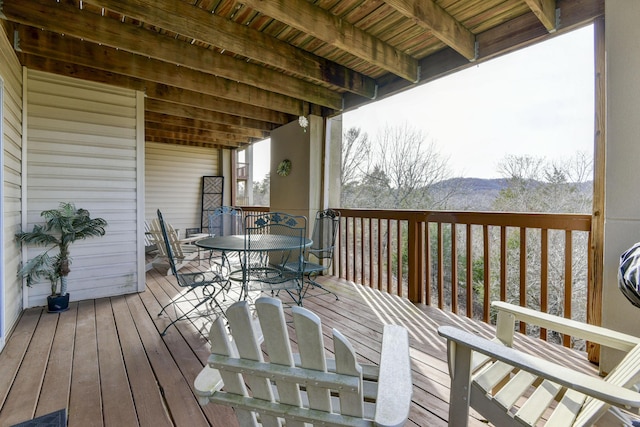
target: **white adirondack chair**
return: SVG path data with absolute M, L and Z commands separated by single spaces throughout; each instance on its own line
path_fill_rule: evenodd
M 261 297 L 255 304 L 260 327 L 256 327 L 255 319 L 246 300 L 236 303 L 227 310 L 227 317 L 233 336 L 231 340 L 222 317 L 218 318 L 211 328 L 212 353 L 206 366 L 195 380 L 195 390 L 202 405 L 212 402 L 234 407 L 241 426 L 274 426 L 301 427 L 310 424 L 318 425 L 377 426 L 402 426 L 407 420 L 411 403 L 412 387 L 407 329 L 396 325 L 386 325 L 384 329 L 380 366 L 359 364 L 352 346 L 340 332 L 333 330 L 334 359 L 326 359 L 320 318 L 303 307 L 292 307 L 294 328 L 300 353 L 295 355 L 292 351 L 281 301 L 270 297 Z M 261 344 L 263 338 L 269 362 L 265 361 Z
M 177 231 L 169 224 L 166 224 L 167 230 L 167 236 L 169 240 L 176 265 L 176 270 L 179 270 L 188 264 L 192 261 L 199 261 L 199 248 L 192 243 L 205 235 L 179 239 Z M 158 219 L 154 218 L 149 225 L 149 231 L 151 238 L 155 245 L 157 250 L 157 256 L 151 261 L 150 265 L 163 264 L 168 264 L 168 256 L 160 225 Z M 167 268 L 167 275 L 173 274 L 171 268 Z
M 610 408 L 614 415 L 622 420 L 621 425 L 631 425 L 631 421 L 617 408 L 640 409 L 640 393 L 632 389 L 640 380 L 640 338 L 599 327 L 582 323 L 502 302 L 495 302 L 491 305 L 498 310 L 496 338 L 491 341 L 450 326 L 441 326 L 437 332 L 448 339 L 449 370 L 452 380 L 450 400 L 449 425 L 465 427 L 468 422 L 469 407 L 473 407 L 495 426 L 525 425 L 570 426 L 589 426 L 595 424 Z M 594 377 L 511 348 L 513 341 L 516 320 L 624 351 L 627 356 L 604 378 Z

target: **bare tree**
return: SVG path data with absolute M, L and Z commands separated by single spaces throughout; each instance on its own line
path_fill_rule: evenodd
M 568 181 L 574 183 L 583 183 L 593 179 L 593 157 L 584 151 L 578 151 L 571 157 L 565 160 L 553 162 L 553 165 L 564 172 Z
M 385 127 L 376 140 L 376 165 L 380 171 L 387 179 L 387 188 L 391 201 L 391 206 L 399 208 L 426 208 L 433 207 L 430 192 L 434 184 L 449 178 L 448 160 L 439 153 L 433 141 L 429 142 L 423 131 L 405 124 Z
M 362 133 L 361 129 L 353 127 L 347 130 L 343 135 L 342 145 L 341 172 L 341 185 L 344 186 L 355 183 L 368 173 L 370 165 L 371 148 L 367 133 Z

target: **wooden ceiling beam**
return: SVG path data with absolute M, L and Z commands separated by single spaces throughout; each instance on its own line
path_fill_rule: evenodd
M 252 129 L 257 129 L 268 132 L 272 130 L 277 126 L 271 123 L 246 118 L 212 111 L 168 102 L 146 98 L 145 103 L 145 111 L 151 112 L 205 121 Z
M 148 142 L 152 142 L 166 144 L 170 144 L 182 146 L 186 146 L 206 148 L 215 149 L 230 149 L 241 148 L 234 145 L 229 146 L 223 143 L 215 142 L 187 141 L 188 140 L 165 137 L 151 135 L 144 138 Z
M 430 31 L 439 39 L 472 62 L 476 58 L 475 39 L 475 35 L 432 0 L 385 0 L 385 3 L 412 20 L 419 26 Z
M 175 65 L 105 46 L 83 41 L 69 36 L 64 37 L 48 31 L 22 25 L 16 25 L 19 37 L 18 48 L 23 52 L 87 66 L 133 77 L 200 92 L 286 113 L 299 115 L 304 113 L 304 102 L 294 98 L 263 90 L 244 84 L 235 82 L 185 67 Z M 334 92 L 330 99 L 323 100 L 323 106 L 338 110 L 342 109 L 342 96 Z
M 237 133 L 231 133 L 199 128 L 188 127 L 163 123 L 147 119 L 145 122 L 145 129 L 149 130 L 173 132 L 196 137 L 215 139 L 233 142 L 250 142 L 251 137 Z
M 235 148 L 245 146 L 250 143 L 247 141 L 229 140 L 223 137 L 203 134 L 204 135 L 199 135 L 192 133 L 169 130 L 170 129 L 163 129 L 145 128 L 145 138 L 161 138 L 177 140 L 194 143 L 217 144 Z
M 264 122 L 268 122 L 279 125 L 285 124 L 295 120 L 296 116 L 246 104 L 167 85 L 156 83 L 80 65 L 43 57 L 21 53 L 21 63 L 28 68 L 85 80 L 108 84 L 133 90 L 144 91 L 149 98 L 191 106 L 249 118 Z
M 27 68 L 84 80 L 107 84 L 133 90 L 142 91 L 146 91 L 147 83 L 146 81 L 119 74 L 68 62 L 56 60 L 57 59 L 33 55 L 18 51 L 20 59 L 20 63 Z
M 525 2 L 536 16 L 549 32 L 553 32 L 556 31 L 556 0 L 525 0 Z
M 333 62 L 304 51 L 261 32 L 236 23 L 186 2 L 170 0 L 90 0 L 89 3 L 117 12 L 150 25 L 156 26 L 203 42 L 291 73 L 300 77 L 312 79 L 318 82 L 344 88 L 350 92 L 362 94 L 371 100 L 375 95 L 375 80 Z
M 252 0 L 243 0 L 242 3 L 264 14 L 349 53 L 361 59 L 384 69 L 411 82 L 416 82 L 419 77 L 417 60 L 344 20 L 305 0 L 284 0 L 274 1 Z
M 244 139 L 252 138 L 260 140 L 268 137 L 270 133 L 254 129 L 245 128 L 200 120 L 185 117 L 173 116 L 165 114 L 148 111 L 145 114 L 145 122 L 177 127 L 200 129 L 213 132 L 238 135 Z
M 58 3 L 47 0 L 31 0 L 27 2 L 15 0 L 4 0 L 3 11 L 8 20 L 22 24 L 76 37 L 83 40 L 102 44 L 177 65 L 180 65 L 259 88 L 321 105 L 324 100 L 332 98 L 333 94 L 330 89 L 251 63 L 173 38 L 110 18 L 81 10 L 68 3 Z
M 296 116 L 251 105 L 185 89 L 147 81 L 146 92 L 148 98 L 156 99 L 219 112 L 254 119 L 279 125 L 286 124 L 298 118 Z

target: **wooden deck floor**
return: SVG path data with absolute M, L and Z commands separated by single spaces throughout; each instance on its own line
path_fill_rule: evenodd
M 0 357 L 0 427 L 8 426 L 63 408 L 68 409 L 68 425 L 73 427 L 102 426 L 186 426 L 238 426 L 231 410 L 211 404 L 200 408 L 192 392 L 193 381 L 208 357 L 208 344 L 198 329 L 205 329 L 207 320 L 195 324 L 180 322 L 163 337 L 159 333 L 169 321 L 167 316 L 157 316 L 160 307 L 177 294 L 173 279 L 154 269 L 147 273 L 147 291 L 137 294 L 72 303 L 70 311 L 52 315 L 39 308 L 25 310 Z M 426 426 L 446 426 L 448 417 L 449 379 L 445 358 L 445 343 L 435 332 L 440 324 L 455 324 L 483 335 L 492 335 L 492 327 L 428 307 L 421 307 L 399 298 L 332 277 L 324 277 L 321 282 L 341 296 L 338 302 L 330 294 L 306 299 L 303 304 L 321 317 L 327 337 L 334 326 L 348 337 L 362 360 L 378 363 L 382 328 L 384 323 L 398 323 L 407 327 L 410 334 L 414 389 L 409 425 Z M 561 350 L 543 351 L 555 360 L 595 372 L 582 355 Z M 541 348 L 523 339 L 520 345 L 533 351 Z M 473 418 L 471 426 L 487 426 L 484 422 Z

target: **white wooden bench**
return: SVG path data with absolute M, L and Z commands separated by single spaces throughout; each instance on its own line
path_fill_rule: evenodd
M 203 405 L 212 402 L 234 407 L 241 426 L 282 426 L 304 426 L 306 422 L 319 425 L 374 426 L 403 426 L 407 420 L 411 403 L 412 387 L 407 329 L 396 325 L 386 325 L 384 329 L 380 362 L 379 366 L 358 363 L 354 349 L 346 338 L 335 329 L 332 334 L 335 358 L 326 358 L 321 323 L 317 316 L 305 308 L 295 307 L 291 308 L 299 353 L 292 352 L 285 315 L 280 300 L 268 297 L 256 299 L 255 308 L 259 322 L 258 326 L 248 303 L 244 301 L 233 304 L 226 313 L 232 336 L 228 333 L 223 317 L 219 317 L 212 326 L 210 336 L 212 352 L 207 364 L 195 381 L 195 391 Z M 264 339 L 264 351 L 260 345 Z
M 469 408 L 473 408 L 497 426 L 521 425 L 534 426 L 545 422 L 549 426 L 591 426 L 612 406 L 622 408 L 640 408 L 640 393 L 631 389 L 640 379 L 640 338 L 599 327 L 582 323 L 502 302 L 495 302 L 491 305 L 498 310 L 496 338 L 492 341 L 450 326 L 441 326 L 437 332 L 448 340 L 449 371 L 452 381 L 450 398 L 449 425 L 466 426 L 468 422 Z M 512 349 L 516 321 L 521 321 L 627 352 L 623 360 L 604 378 L 591 376 L 540 358 Z M 622 412 L 615 411 L 618 417 L 624 416 Z

